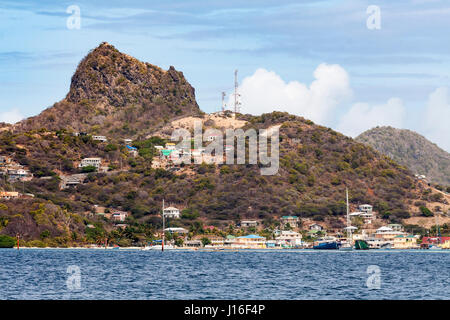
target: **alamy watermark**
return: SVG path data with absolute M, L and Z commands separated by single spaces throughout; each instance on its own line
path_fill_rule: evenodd
M 274 127 L 267 129 L 261 129 L 257 131 L 254 129 L 249 129 L 244 132 L 243 129 L 225 129 L 225 141 L 222 131 L 217 129 L 207 129 L 203 132 L 202 121 L 194 121 L 194 137 L 189 130 L 180 128 L 173 131 L 171 137 L 172 142 L 181 140 L 175 147 L 176 152 L 171 155 L 171 160 L 176 164 L 191 164 L 192 160 L 196 164 L 206 163 L 225 164 L 261 164 L 260 175 L 273 175 L 277 173 L 279 168 L 279 127 Z M 205 141 L 210 142 L 204 149 L 203 145 Z M 270 155 L 268 142 L 270 138 Z M 190 149 L 193 141 L 194 148 Z M 246 151 L 248 148 L 248 156 Z
M 379 6 L 375 5 L 371 5 L 367 7 L 366 13 L 369 15 L 366 21 L 366 25 L 369 30 L 377 30 L 381 29 L 381 10 Z
M 367 279 L 366 284 L 368 289 L 380 289 L 381 287 L 381 270 L 379 266 L 375 265 L 369 265 L 367 268 L 366 272 L 369 276 Z
M 78 31 L 81 27 L 81 10 L 79 6 L 77 5 L 71 5 L 66 9 L 66 13 L 71 15 L 67 18 L 66 25 L 69 30 L 78 29 Z
M 72 291 L 77 291 L 81 290 L 81 271 L 78 265 L 71 265 L 67 267 L 66 273 L 70 275 L 66 278 L 66 284 L 67 290 Z

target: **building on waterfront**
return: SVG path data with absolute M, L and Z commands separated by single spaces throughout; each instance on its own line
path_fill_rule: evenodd
M 405 233 L 400 231 L 395 231 L 391 228 L 387 226 L 383 226 L 383 227 L 378 228 L 375 233 L 375 238 L 379 238 L 384 240 L 391 241 L 393 242 L 394 238 L 399 235 L 405 235 Z
M 422 245 L 434 245 L 443 244 L 449 241 L 450 241 L 450 237 L 446 237 L 440 236 L 442 237 L 423 237 L 422 240 Z
M 165 208 L 163 213 L 165 218 L 173 218 L 177 219 L 180 218 L 180 212 L 178 208 L 172 207 L 169 207 Z
M 228 244 L 233 248 L 239 249 L 261 249 L 266 248 L 266 238 L 258 235 L 256 234 L 251 234 L 249 235 L 237 237 L 233 239 L 226 239 L 228 240 L 232 240 L 231 242 L 227 241 L 225 242 Z
M 393 246 L 394 249 L 415 249 L 419 247 L 417 243 L 417 237 L 413 235 L 398 235 L 394 237 Z
M 299 226 L 299 218 L 296 216 L 282 216 L 281 219 L 281 223 L 284 228 L 285 228 L 288 226 L 290 226 L 292 228 L 298 228 Z
M 183 243 L 184 246 L 187 247 L 192 247 L 197 248 L 202 246 L 202 244 L 201 240 L 185 240 Z
M 297 246 L 301 246 L 302 244 L 302 236 L 300 233 L 288 230 L 281 231 L 281 234 L 277 237 L 275 239 L 278 245 L 284 246 L 288 246 L 292 247 Z

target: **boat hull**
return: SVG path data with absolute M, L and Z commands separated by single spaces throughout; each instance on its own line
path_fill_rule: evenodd
M 337 250 L 339 249 L 339 245 L 337 242 L 333 241 L 334 242 L 327 242 L 321 243 L 315 246 L 313 246 L 313 249 L 318 250 Z
M 356 240 L 355 243 L 355 249 L 358 250 L 369 250 L 369 246 L 367 242 L 363 240 Z

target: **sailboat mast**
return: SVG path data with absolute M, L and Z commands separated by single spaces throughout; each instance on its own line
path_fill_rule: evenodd
M 164 207 L 164 200 L 163 198 L 162 214 L 163 223 L 162 238 L 162 251 L 164 251 L 164 247 L 165 233 L 165 224 Z
M 442 243 L 441 242 L 440 226 L 439 225 L 439 213 L 437 212 L 435 213 L 436 217 L 436 224 L 437 230 L 438 244 Z
M 346 188 L 346 205 L 347 223 L 347 241 L 351 241 L 351 233 L 350 226 L 349 209 L 348 191 L 348 188 Z

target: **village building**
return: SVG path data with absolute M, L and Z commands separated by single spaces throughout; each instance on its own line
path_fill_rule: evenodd
M 301 246 L 302 244 L 302 236 L 300 233 L 288 230 L 281 231 L 281 234 L 277 237 L 275 239 L 277 243 L 278 244 L 286 246 Z
M 87 174 L 72 174 L 74 175 L 64 176 L 60 176 L 61 180 L 60 187 L 61 190 L 72 188 L 74 188 L 80 184 L 82 184 L 86 178 L 87 176 Z
M 321 225 L 317 224 L 313 223 L 315 224 L 311 224 L 309 227 L 310 230 L 321 231 L 323 230 L 323 227 Z
M 242 220 L 240 223 L 240 227 L 245 228 L 249 228 L 251 227 L 256 228 L 258 225 L 258 221 L 252 220 Z
M 420 243 L 424 246 L 428 246 L 433 245 L 443 244 L 449 241 L 450 241 L 450 237 L 446 237 L 442 236 L 440 237 L 423 237 L 422 239 L 422 243 Z
M 415 249 L 420 247 L 417 243 L 417 237 L 413 235 L 398 235 L 394 237 L 393 246 L 394 249 Z
M 383 227 L 378 228 L 375 233 L 375 238 L 379 238 L 384 240 L 393 242 L 394 238 L 399 235 L 405 235 L 404 232 L 399 231 L 395 231 L 391 228 L 387 226 L 383 226 Z
M 168 207 L 163 210 L 164 217 L 169 218 L 173 218 L 177 219 L 180 218 L 180 210 L 178 208 L 172 207 Z
M 92 139 L 95 141 L 107 142 L 108 141 L 106 137 L 105 136 L 101 136 L 95 135 L 96 136 L 92 136 Z
M 93 166 L 97 168 L 98 169 L 101 167 L 102 159 L 98 157 L 95 157 L 91 158 L 86 158 L 82 159 L 79 165 L 80 168 L 91 166 Z
M 403 226 L 400 224 L 389 224 L 388 227 L 395 231 L 403 232 L 404 230 Z
M 122 211 L 114 211 L 111 215 L 111 219 L 115 221 L 124 222 L 129 215 L 129 213 Z
M 183 243 L 184 246 L 186 247 L 190 247 L 197 248 L 202 246 L 202 244 L 201 240 L 185 240 Z
M 219 136 L 219 134 L 209 134 L 211 135 L 206 135 L 205 139 L 207 142 L 211 142 L 217 140 Z
M 4 191 L 0 191 L 0 199 L 3 200 L 8 200 L 15 199 L 19 198 L 19 192 L 12 192 Z
M 164 232 L 168 232 L 174 234 L 174 233 L 181 234 L 187 234 L 189 231 L 187 229 L 179 227 L 168 227 L 170 228 L 166 228 L 165 227 Z
M 228 241 L 224 242 L 231 246 L 231 248 L 242 249 L 262 249 L 266 247 L 265 242 L 266 242 L 266 238 L 258 235 L 256 234 L 251 234 L 249 235 L 237 237 L 233 239 L 227 239 Z
M 33 176 L 28 170 L 22 168 L 19 168 L 15 169 L 7 169 L 7 171 L 8 179 L 11 181 L 29 181 L 31 180 Z

